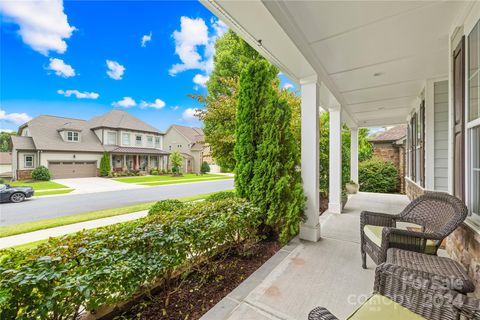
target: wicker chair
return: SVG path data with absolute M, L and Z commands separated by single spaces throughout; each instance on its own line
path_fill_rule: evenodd
M 469 319 L 476 320 L 480 319 L 480 301 L 438 285 L 430 280 L 423 278 L 416 273 L 401 267 L 389 264 L 382 264 L 377 267 L 375 278 L 374 294 L 386 298 L 388 302 L 383 306 L 378 304 L 374 305 L 374 308 L 370 308 L 364 304 L 357 309 L 348 319 L 386 319 L 385 310 L 387 309 L 392 310 L 392 305 L 396 304 L 408 309 L 406 312 L 420 316 L 428 320 L 450 320 Z M 339 320 L 326 309 L 322 307 L 318 307 L 309 312 L 308 320 Z M 406 315 L 405 320 L 410 319 Z M 400 311 L 397 308 L 394 312 Z
M 436 254 L 442 240 L 455 230 L 465 219 L 468 211 L 461 200 L 451 195 L 441 192 L 427 192 L 426 194 L 419 197 L 411 202 L 402 212 L 396 215 L 363 211 L 360 219 L 362 267 L 366 269 L 366 254 L 368 254 L 377 265 L 386 261 L 388 248 L 397 248 L 412 251 L 431 254 Z M 422 231 L 414 231 L 399 229 L 396 228 L 396 222 L 404 222 L 413 223 L 421 226 Z

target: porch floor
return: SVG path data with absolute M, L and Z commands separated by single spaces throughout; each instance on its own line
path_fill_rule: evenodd
M 351 195 L 342 215 L 327 212 L 321 216 L 321 241 L 313 243 L 295 239 L 281 250 L 237 288 L 201 318 L 204 320 L 217 319 L 241 320 L 252 319 L 292 319 L 299 320 L 306 319 L 310 310 L 317 306 L 324 306 L 341 319 L 345 318 L 372 293 L 373 287 L 375 265 L 371 259 L 367 261 L 368 269 L 364 270 L 361 266 L 360 243 L 360 212 L 364 210 L 392 213 L 399 213 L 409 202 L 406 196 L 400 195 L 365 193 Z

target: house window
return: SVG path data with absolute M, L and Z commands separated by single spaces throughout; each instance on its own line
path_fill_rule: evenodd
M 116 145 L 117 143 L 117 133 L 115 132 L 107 132 L 107 144 L 110 145 Z
M 136 146 L 141 146 L 142 144 L 142 135 L 136 135 L 135 138 L 135 142 Z
M 412 181 L 414 181 L 424 188 L 425 184 L 425 163 L 424 165 L 425 151 L 424 147 L 425 141 L 425 111 L 424 102 L 422 102 L 419 112 L 412 115 L 408 128 L 407 139 L 408 150 L 407 151 L 408 175 Z
M 169 150 L 172 150 L 172 146 L 170 144 L 169 146 Z
M 147 136 L 147 146 L 149 147 L 153 147 L 153 136 Z
M 468 133 L 468 164 L 467 168 L 468 184 L 468 208 L 471 219 L 480 225 L 480 102 L 479 100 L 480 94 L 480 22 L 477 22 L 468 37 L 468 117 L 467 127 Z
M 158 137 L 155 137 L 155 146 L 156 148 L 160 148 L 160 137 L 156 136 Z
M 79 140 L 79 133 L 74 131 L 67 131 L 67 141 L 78 142 Z
M 126 146 L 130 145 L 130 134 L 128 133 L 123 133 L 122 136 L 122 144 Z
M 183 145 L 179 144 L 178 143 L 177 148 L 182 148 L 182 146 Z
M 24 167 L 27 168 L 33 168 L 34 166 L 34 156 L 32 155 L 25 155 L 24 158 Z

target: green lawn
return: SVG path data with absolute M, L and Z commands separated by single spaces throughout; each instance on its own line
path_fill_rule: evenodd
M 225 178 L 233 178 L 224 175 L 212 174 L 201 175 L 191 174 L 185 174 L 180 177 L 174 177 L 170 175 L 153 175 L 145 176 L 127 177 L 115 178 L 113 179 L 120 182 L 129 183 L 144 183 L 150 185 L 156 185 L 155 183 L 160 182 L 164 184 L 176 183 L 181 182 L 190 182 L 206 180 L 211 180 Z M 149 184 L 153 183 L 155 184 Z
M 33 195 L 38 196 L 54 195 L 61 194 L 66 194 L 71 192 L 75 190 L 73 189 L 58 189 L 60 190 L 44 191 L 38 191 Z
M 56 189 L 67 188 L 69 187 L 50 181 L 17 181 L 13 182 L 7 183 L 13 186 L 28 186 L 32 187 L 35 191 L 45 190 L 52 189 Z
M 0 227 L 0 238 L 39 230 L 87 221 L 102 218 L 125 214 L 149 209 L 155 202 L 149 202 L 141 204 L 118 208 L 108 209 L 61 217 L 26 223 L 8 226 L 4 226 Z M 205 198 L 212 193 L 207 193 L 198 195 L 178 198 L 179 201 L 187 202 L 205 199 Z

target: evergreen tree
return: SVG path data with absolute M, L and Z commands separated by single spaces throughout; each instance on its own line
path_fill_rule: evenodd
M 110 162 L 110 158 L 108 153 L 106 152 L 104 152 L 100 162 L 100 176 L 108 176 L 110 173 L 111 169 Z
M 203 161 L 201 166 L 201 170 L 200 170 L 202 174 L 204 174 L 210 172 L 210 168 L 209 164 L 205 161 Z
M 234 152 L 236 162 L 235 171 L 235 182 L 236 190 L 239 196 L 244 198 L 251 199 L 252 195 L 252 182 L 254 175 L 254 165 L 256 157 L 257 147 L 261 142 L 262 118 L 263 110 L 271 100 L 273 92 L 273 82 L 278 72 L 272 65 L 263 59 L 260 59 L 250 62 L 242 72 L 240 77 L 239 86 L 237 111 L 236 122 L 236 140 Z
M 252 202 L 266 214 L 266 224 L 272 227 L 279 236 L 280 240 L 285 243 L 298 233 L 302 215 L 305 205 L 305 200 L 299 167 L 299 151 L 291 124 L 292 111 L 287 101 L 276 95 L 261 112 L 262 123 L 261 128 L 261 143 L 258 147 L 255 163 L 252 196 Z

